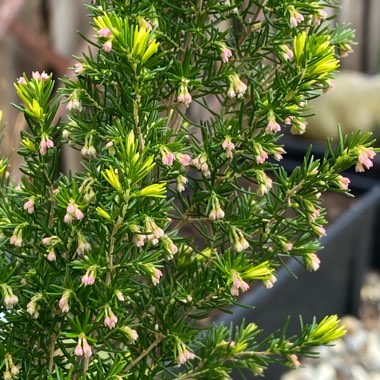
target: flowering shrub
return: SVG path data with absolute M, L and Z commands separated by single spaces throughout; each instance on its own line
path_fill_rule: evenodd
M 315 160 L 308 153 L 302 166 L 288 174 L 278 162 L 286 152 L 278 141 L 281 132 L 289 128 L 294 134 L 305 131 L 306 101 L 328 89 L 341 56 L 349 51 L 353 31 L 326 27 L 326 8 L 336 1 L 240 1 L 95 0 L 88 7 L 92 15 L 94 52 L 80 57 L 74 67 L 76 80 L 67 79 L 59 97 L 52 98 L 54 82 L 45 72 L 20 77 L 15 85 L 29 129 L 22 134 L 20 154 L 25 157 L 22 181 L 15 188 L 6 177 L 6 161 L 1 161 L 2 190 L 0 208 L 1 247 L 0 266 L 1 319 L 0 324 L 0 367 L 4 379 L 229 379 L 232 368 L 246 368 L 259 375 L 274 361 L 295 367 L 312 346 L 329 343 L 345 334 L 336 316 L 301 324 L 299 336 L 288 337 L 282 332 L 264 338 L 255 324 L 228 327 L 217 325 L 202 329 L 197 320 L 206 318 L 212 311 L 236 303 L 238 296 L 260 281 L 268 288 L 275 286 L 276 272 L 285 258 L 302 260 L 308 270 L 316 271 L 321 263 L 317 255 L 319 237 L 325 234 L 325 220 L 319 194 L 329 189 L 346 193 L 350 181 L 338 173 L 355 164 L 357 172 L 370 168 L 375 153 L 368 135 L 343 137 L 334 149 L 330 142 L 324 160 Z M 63 140 L 82 152 L 83 171 L 66 177 L 56 169 Z M 59 102 L 66 102 L 68 120 L 55 122 Z M 191 112 L 208 111 L 207 121 L 191 116 Z

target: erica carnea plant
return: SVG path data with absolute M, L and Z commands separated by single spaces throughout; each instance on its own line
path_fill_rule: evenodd
M 302 134 L 306 127 L 307 100 L 329 89 L 340 56 L 350 51 L 352 31 L 326 23 L 327 11 L 336 1 L 235 0 L 96 0 L 88 5 L 95 37 L 87 42 L 93 47 L 75 63 L 76 80 L 65 79 L 60 95 L 52 99 L 54 83 L 51 74 L 35 72 L 20 77 L 15 86 L 22 103 L 16 107 L 23 112 L 29 128 L 22 133 L 20 153 L 25 159 L 22 180 L 16 187 L 6 174 L 6 161 L 1 162 L 0 224 L 1 234 L 0 276 L 0 370 L 4 379 L 229 379 L 232 368 L 246 368 L 259 375 L 274 361 L 296 367 L 313 346 L 329 343 L 345 334 L 336 316 L 300 324 L 299 336 L 287 337 L 286 329 L 265 338 L 256 324 L 205 327 L 198 322 L 213 311 L 237 303 L 239 294 L 262 282 L 269 288 L 276 285 L 276 272 L 285 260 L 298 259 L 311 271 L 319 268 L 319 238 L 325 234 L 325 218 L 319 195 L 326 190 L 347 192 L 349 180 L 338 173 L 355 164 L 358 172 L 371 167 L 375 153 L 368 135 L 343 136 L 335 147 L 330 142 L 324 159 L 315 161 L 308 153 L 302 166 L 287 174 L 279 162 L 286 150 L 277 141 L 284 130 Z M 84 171 L 65 176 L 57 170 L 63 141 L 81 151 Z M 58 103 L 66 103 L 68 117 L 56 122 Z

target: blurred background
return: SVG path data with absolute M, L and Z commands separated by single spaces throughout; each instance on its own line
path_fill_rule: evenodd
M 322 267 L 316 274 L 300 274 L 299 280 L 288 284 L 289 278 L 294 279 L 287 273 L 279 275 L 279 284 L 271 291 L 260 289 L 254 296 L 248 295 L 247 303 L 256 305 L 257 309 L 249 315 L 235 314 L 236 318 L 250 318 L 268 330 L 279 327 L 276 321 L 283 322 L 287 315 L 292 315 L 297 323 L 297 314 L 303 314 L 309 322 L 310 316 L 337 313 L 341 316 L 348 314 L 355 316 L 347 320 L 349 335 L 335 350 L 325 353 L 320 360 L 306 365 L 304 370 L 293 371 L 283 380 L 359 380 L 380 379 L 380 279 L 377 273 L 380 266 L 380 222 L 380 191 L 378 187 L 380 176 L 380 162 L 368 176 L 358 176 L 353 172 L 346 174 L 351 177 L 353 192 L 358 196 L 355 201 L 340 197 L 326 197 L 329 222 L 341 221 L 337 228 L 334 223 L 323 243 L 325 250 L 321 253 Z M 10 104 L 16 100 L 13 84 L 25 71 L 29 76 L 32 71 L 53 72 L 54 78 L 72 75 L 73 55 L 80 55 L 89 48 L 79 36 L 79 32 L 91 38 L 93 34 L 84 5 L 85 0 L 0 0 L 0 106 L 6 126 L 0 148 L 1 157 L 10 157 L 12 175 L 17 181 L 19 161 L 16 152 L 18 148 L 20 131 L 25 125 L 23 118 Z M 320 152 L 316 151 L 315 156 L 322 155 L 325 136 L 336 134 L 336 115 L 343 115 L 349 121 L 360 115 L 352 125 L 341 127 L 358 129 L 365 124 L 367 130 L 380 131 L 380 79 L 376 75 L 380 70 L 380 0 L 340 0 L 340 8 L 336 10 L 337 22 L 347 24 L 356 30 L 356 41 L 351 54 L 342 60 L 341 71 L 349 74 L 337 78 L 336 86 L 322 103 L 314 105 L 319 108 L 318 115 L 310 123 L 313 131 L 302 138 L 289 136 L 287 158 L 283 163 L 290 170 L 301 162 L 305 151 L 311 140 L 316 148 L 322 147 Z M 280 369 L 268 373 L 264 378 L 274 380 L 280 379 Z M 349 220 L 344 214 L 349 209 L 353 209 L 356 219 Z M 75 161 L 74 152 L 65 155 L 65 162 Z M 72 163 L 65 163 L 66 167 L 73 167 Z M 327 122 L 329 114 L 334 121 Z M 291 269 L 298 274 L 296 267 Z M 329 256 L 334 261 L 328 262 Z
M 18 177 L 19 158 L 16 153 L 19 143 L 20 129 L 25 128 L 24 117 L 12 107 L 11 102 L 17 101 L 13 83 L 25 72 L 29 77 L 32 71 L 41 71 L 52 72 L 55 79 L 61 78 L 65 75 L 72 75 L 72 71 L 68 68 L 73 66 L 72 55 L 81 55 L 82 51 L 88 51 L 88 44 L 83 42 L 78 32 L 91 36 L 87 10 L 83 5 L 87 0 L 0 0 L 0 61 L 1 65 L 0 78 L 0 108 L 3 112 L 3 121 L 6 125 L 0 149 L 2 157 L 9 157 L 11 164 L 10 169 L 15 177 Z M 69 161 L 71 155 L 66 155 Z

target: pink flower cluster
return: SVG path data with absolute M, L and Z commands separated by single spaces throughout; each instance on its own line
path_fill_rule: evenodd
M 155 267 L 154 267 L 152 271 L 153 272 L 151 278 L 153 284 L 156 285 L 160 282 L 160 279 L 163 275 L 162 271 L 159 269 Z
M 64 222 L 68 223 L 72 223 L 73 219 L 75 218 L 78 220 L 80 220 L 84 218 L 84 214 L 74 202 L 75 201 L 71 200 L 68 205 L 66 209 L 66 213 L 64 217 Z
M 85 70 L 83 64 L 79 62 L 78 62 L 74 64 L 74 70 L 75 74 L 80 75 L 78 74 L 82 74 Z
M 36 80 L 38 80 L 45 81 L 49 79 L 49 75 L 44 71 L 41 73 L 40 74 L 37 70 L 36 72 L 32 72 L 32 78 Z
M 175 156 L 168 148 L 164 147 L 161 148 L 162 163 L 163 165 L 168 166 L 172 166 L 174 162 L 175 158 Z
M 117 316 L 113 313 L 112 309 L 107 305 L 105 309 L 105 312 L 104 325 L 110 329 L 112 329 L 115 327 L 118 320 Z
M 211 199 L 211 210 L 209 214 L 209 215 L 210 220 L 216 220 L 224 218 L 225 214 L 225 213 L 221 207 L 218 198 L 215 196 L 214 195 Z
M 99 37 L 108 39 L 103 44 L 103 50 L 108 53 L 109 52 L 112 50 L 112 33 L 110 29 L 106 28 L 100 28 L 97 33 Z
M 62 313 L 68 313 L 70 309 L 69 305 L 69 301 L 72 291 L 70 290 L 66 290 L 59 301 L 59 308 L 61 309 Z
M 368 148 L 364 146 L 360 146 L 359 148 L 358 159 L 355 169 L 356 172 L 364 172 L 366 168 L 367 169 L 369 169 L 374 166 L 373 165 L 372 159 L 374 158 L 376 154 L 374 150 L 370 148 Z
M 187 360 L 191 360 L 195 358 L 195 354 L 194 353 L 190 351 L 184 346 L 185 347 L 181 347 L 177 360 L 180 365 L 184 364 Z
M 40 154 L 42 155 L 46 155 L 48 149 L 54 147 L 54 143 L 47 135 L 43 135 L 40 142 Z
M 285 60 L 289 60 L 293 58 L 294 56 L 294 54 L 292 50 L 286 45 L 281 45 L 280 48 L 282 55 Z
M 80 357 L 85 356 L 83 357 L 90 358 L 92 355 L 92 351 L 91 347 L 88 343 L 86 337 L 83 335 L 85 334 L 80 334 L 77 344 L 74 350 L 75 355 Z
M 229 89 L 227 93 L 227 96 L 231 99 L 235 98 L 237 96 L 238 98 L 242 98 L 247 90 L 247 85 L 243 82 L 242 82 L 237 74 L 235 74 L 229 76 L 230 85 Z
M 16 227 L 10 239 L 10 244 L 11 244 L 17 247 L 21 247 L 23 243 L 23 239 L 22 235 L 23 231 L 20 227 Z
M 93 285 L 95 281 L 96 276 L 94 267 L 90 267 L 82 277 L 81 281 L 83 285 Z
M 186 167 L 190 165 L 191 160 L 191 156 L 187 154 L 179 153 L 174 153 L 170 151 L 167 147 L 163 146 L 160 149 L 161 154 L 161 158 L 163 165 L 168 166 L 172 166 L 175 160 L 177 159 L 177 160 L 182 166 Z
M 294 7 L 291 7 L 290 12 L 290 22 L 291 26 L 295 27 L 299 26 L 297 25 L 303 21 L 304 21 L 304 16 L 293 8 Z
M 182 78 L 181 84 L 180 86 L 178 95 L 177 100 L 179 103 L 183 104 L 187 107 L 189 106 L 192 101 L 192 97 L 188 90 L 188 86 L 189 82 L 186 78 Z
M 128 339 L 132 341 L 133 342 L 137 340 L 138 339 L 138 335 L 137 331 L 129 327 L 124 325 L 125 326 L 120 327 L 120 331 L 121 331 L 127 335 Z
M 34 212 L 34 200 L 35 199 L 31 198 L 29 200 L 25 202 L 23 206 L 24 210 L 27 210 L 28 213 L 31 214 Z
M 305 265 L 307 270 L 312 271 L 316 271 L 319 269 L 321 261 L 320 260 L 318 256 L 314 253 L 309 253 L 305 255 L 304 259 Z
M 277 132 L 281 131 L 281 127 L 276 121 L 273 112 L 270 112 L 268 118 L 268 123 L 266 127 L 265 132 L 269 134 L 274 134 Z
M 277 281 L 277 277 L 276 276 L 272 274 L 269 278 L 263 281 L 264 286 L 268 289 L 271 289 Z
M 210 176 L 210 172 L 209 167 L 207 161 L 207 155 L 204 153 L 200 153 L 196 158 L 191 161 L 191 164 L 197 168 L 197 169 L 202 171 L 202 174 L 206 177 Z
M 256 150 L 258 154 L 255 157 L 257 165 L 258 164 L 262 164 L 268 159 L 268 155 L 266 151 L 265 152 L 261 145 L 261 144 L 258 143 L 254 145 Z
M 223 63 L 228 63 L 230 58 L 233 56 L 232 52 L 225 44 L 221 44 L 220 47 L 220 56 Z
M 226 137 L 222 144 L 223 149 L 226 151 L 226 157 L 231 159 L 233 157 L 233 153 L 232 152 L 235 148 L 235 146 L 233 142 L 232 143 L 231 138 L 230 136 L 226 136 Z
M 18 302 L 19 301 L 17 296 L 14 294 L 12 289 L 9 285 L 5 284 L 1 284 L 0 286 L 0 290 L 4 291 L 3 292 L 3 303 L 6 309 L 9 310 L 13 309 L 14 305 L 16 305 Z
M 236 296 L 240 295 L 239 294 L 239 290 L 243 291 L 241 292 L 246 292 L 249 288 L 249 284 L 244 281 L 236 270 L 232 270 L 231 277 L 232 280 L 231 295 Z

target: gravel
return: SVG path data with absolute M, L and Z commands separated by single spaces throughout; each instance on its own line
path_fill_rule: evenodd
M 366 280 L 361 292 L 361 300 L 362 302 L 359 319 L 352 316 L 346 316 L 342 318 L 342 323 L 346 324 L 347 332 L 345 337 L 330 347 L 321 347 L 315 350 L 321 353 L 319 359 L 312 359 L 306 358 L 302 360 L 302 366 L 297 369 L 290 371 L 281 377 L 281 380 L 380 380 L 380 274 L 376 272 L 371 272 L 366 275 Z

